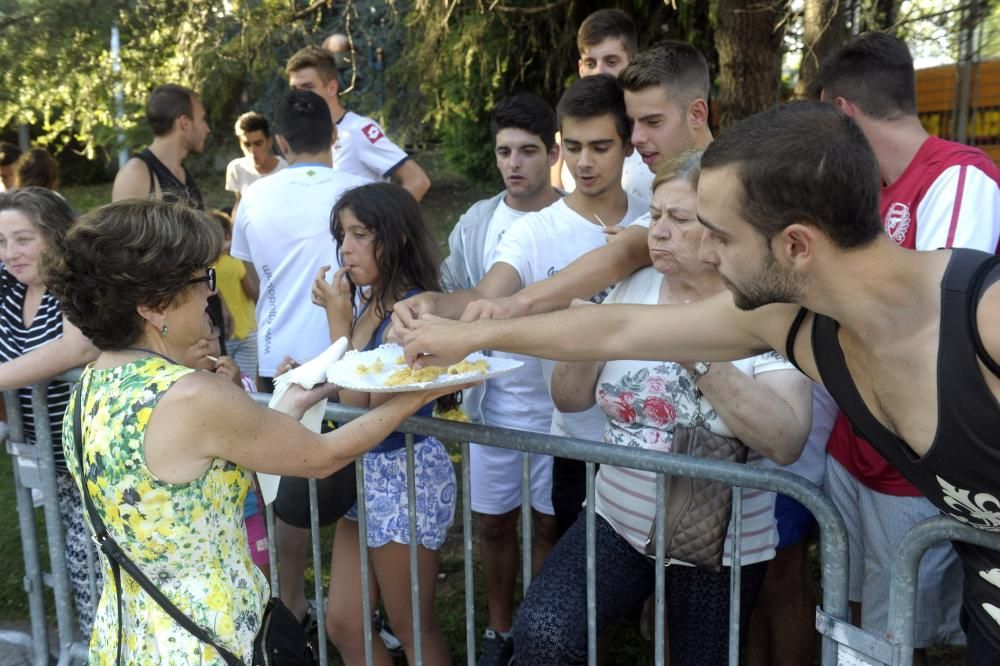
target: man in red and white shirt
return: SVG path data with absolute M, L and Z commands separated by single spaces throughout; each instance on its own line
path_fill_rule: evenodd
M 291 88 L 316 92 L 326 101 L 337 130 L 332 152 L 334 169 L 360 176 L 368 181 L 393 180 L 411 193 L 417 201 L 421 200 L 431 185 L 429 178 L 417 162 L 388 138 L 374 120 L 349 111 L 342 106 L 339 99 L 340 92 L 335 59 L 331 53 L 319 46 L 308 46 L 293 54 L 285 66 Z
M 902 247 L 919 250 L 960 247 L 996 252 L 1000 233 L 1000 169 L 979 149 L 927 135 L 917 116 L 913 62 L 906 44 L 882 32 L 862 35 L 830 56 L 822 65 L 817 82 L 823 100 L 831 102 L 858 124 L 876 154 L 883 183 L 880 210 L 887 234 Z M 839 416 L 828 445 L 827 489 L 847 522 L 851 552 L 850 595 L 856 622 L 873 633 L 884 634 L 887 626 L 889 567 L 900 540 L 913 525 L 940 512 L 863 439 L 857 436 L 843 414 Z M 916 663 L 926 663 L 923 648 L 936 643 L 965 643 L 958 616 L 961 599 L 961 570 L 951 544 L 941 544 L 929 550 L 922 563 L 918 580 Z

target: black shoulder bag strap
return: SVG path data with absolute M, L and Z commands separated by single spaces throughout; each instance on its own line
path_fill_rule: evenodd
M 84 470 L 83 440 L 82 436 L 83 380 L 77 385 L 74 412 L 74 442 L 79 469 L 83 499 L 94 532 L 93 539 L 108 558 L 113 574 L 116 591 L 118 620 L 118 642 L 116 663 L 121 664 L 123 629 L 123 608 L 121 578 L 121 568 L 178 624 L 197 638 L 215 649 L 229 666 L 242 666 L 243 662 L 231 652 L 222 647 L 201 627 L 196 624 L 182 612 L 159 590 L 124 552 L 110 534 L 98 513 L 90 495 Z

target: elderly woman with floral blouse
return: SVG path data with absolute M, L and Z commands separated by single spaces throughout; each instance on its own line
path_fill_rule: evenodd
M 747 464 L 754 465 L 768 456 L 783 464 L 791 462 L 787 451 L 799 449 L 809 434 L 811 414 L 811 384 L 780 356 L 770 353 L 729 363 L 696 363 L 686 366 L 670 362 L 628 361 L 559 363 L 552 378 L 553 400 L 562 411 L 580 411 L 597 403 L 607 416 L 604 440 L 612 444 L 670 452 L 676 425 L 692 425 L 700 417 L 711 432 L 738 438 L 751 449 Z M 640 270 L 616 287 L 605 303 L 674 304 L 704 299 L 725 290 L 724 279 L 698 256 L 704 229 L 696 219 L 696 188 L 701 152 L 690 151 L 665 167 L 655 179 L 648 240 L 653 266 Z M 656 563 L 644 551 L 655 515 L 655 473 L 603 465 L 596 478 L 597 630 L 640 608 L 653 589 Z M 549 556 L 529 590 L 515 624 L 515 656 L 519 663 L 585 663 L 587 647 L 585 525 L 582 514 Z M 666 571 L 666 593 L 671 665 L 678 666 L 726 663 L 728 648 L 729 565 L 732 549 L 727 538 L 722 571 L 712 573 L 672 560 Z M 741 628 L 745 627 L 776 544 L 773 493 L 743 489 Z

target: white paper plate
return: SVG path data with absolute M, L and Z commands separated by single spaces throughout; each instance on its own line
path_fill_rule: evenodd
M 386 380 L 394 373 L 408 367 L 400 360 L 403 355 L 403 348 L 396 344 L 388 344 L 369 351 L 350 351 L 338 361 L 327 367 L 327 381 L 346 389 L 376 393 L 404 392 L 456 385 L 493 377 L 510 372 L 521 366 L 524 362 L 513 359 L 486 356 L 478 352 L 470 354 L 464 361 L 474 362 L 485 359 L 488 365 L 488 372 L 467 372 L 459 374 L 451 374 L 443 373 L 433 380 L 389 386 L 385 385 Z M 371 368 L 380 360 L 382 364 L 381 370 L 376 372 Z M 362 366 L 368 369 L 365 373 L 360 370 Z

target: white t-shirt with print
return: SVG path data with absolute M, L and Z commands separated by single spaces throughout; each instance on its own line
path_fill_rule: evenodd
M 365 184 L 363 179 L 317 164 L 296 164 L 252 184 L 243 192 L 233 230 L 231 256 L 253 263 L 260 281 L 260 294 L 257 304 L 259 371 L 262 376 L 273 377 L 280 362 L 286 354 L 301 362 L 310 359 L 327 348 L 330 342 L 325 311 L 311 302 L 311 284 L 319 267 L 330 264 L 335 271 L 339 266 L 335 242 L 330 231 L 330 212 L 345 190 Z
M 621 182 L 623 190 L 637 198 L 649 200 L 652 198 L 652 183 L 655 175 L 642 160 L 638 151 L 634 150 L 631 155 L 627 156 L 623 164 L 622 180 Z M 564 192 L 569 193 L 575 191 L 575 181 L 566 162 L 562 161 L 561 178 Z
M 262 174 L 257 171 L 253 158 L 249 156 L 244 156 L 233 160 L 227 166 L 225 184 L 226 191 L 237 193 L 242 193 L 245 188 L 260 178 L 274 174 L 288 166 L 284 157 L 277 156 L 278 162 L 274 169 L 266 174 Z
M 544 433 L 549 432 L 552 408 L 547 386 L 542 375 L 541 362 L 538 358 L 502 352 L 493 352 L 494 356 L 520 360 L 525 364 L 513 372 L 488 380 L 489 387 L 485 394 L 482 406 L 483 420 L 487 425 L 513 428 Z M 498 245 L 510 227 L 528 213 L 512 209 L 502 199 L 494 212 L 488 227 L 484 249 L 484 265 L 488 267 L 493 263 Z
M 561 199 L 543 210 L 523 216 L 507 232 L 498 246 L 494 263 L 503 262 L 513 267 L 517 272 L 524 287 L 552 276 L 584 254 L 606 244 L 607 237 L 600 226 L 588 220 L 571 208 Z M 603 414 L 596 407 L 577 413 L 564 413 L 553 409 L 551 434 L 599 441 L 604 422 Z M 637 218 L 648 211 L 648 201 L 629 194 L 627 211 L 623 218 L 615 221 L 605 220 L 608 225 L 628 226 Z M 550 385 L 554 361 L 541 361 L 545 387 Z M 599 303 L 607 293 L 602 292 L 591 299 Z
M 597 403 L 607 417 L 603 440 L 611 444 L 670 452 L 674 425 L 692 425 L 697 412 L 692 377 L 681 365 L 670 362 L 621 360 L 607 362 L 598 379 L 596 390 Z M 596 477 L 595 509 L 625 540 L 642 553 L 655 516 L 655 473 L 602 464 Z M 747 565 L 774 558 L 777 533 L 774 517 L 774 492 L 743 488 L 742 564 Z M 639 271 L 618 286 L 606 299 L 607 303 L 657 304 L 663 276 L 651 266 Z M 752 377 L 778 370 L 794 370 L 794 366 L 773 351 L 733 362 L 738 369 Z M 732 436 L 732 432 L 703 396 L 698 403 L 707 429 L 725 436 Z M 749 450 L 747 465 L 760 466 L 765 459 L 757 452 Z M 723 563 L 730 564 L 731 539 L 727 537 Z
M 395 169 L 408 158 L 407 153 L 387 138 L 381 127 L 373 120 L 348 110 L 336 124 L 337 138 L 332 148 L 333 169 L 361 177 L 367 182 L 382 181 L 387 179 Z

